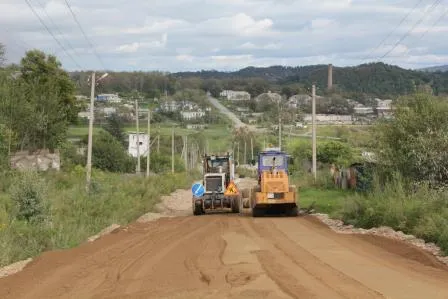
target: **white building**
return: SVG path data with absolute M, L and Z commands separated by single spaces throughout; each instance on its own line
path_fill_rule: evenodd
M 350 124 L 354 121 L 353 120 L 351 115 L 345 115 L 325 114 L 316 114 L 316 121 L 317 123 L 326 124 L 335 124 L 337 123 L 342 124 L 340 123 L 346 124 Z M 311 123 L 312 121 L 312 114 L 306 114 L 303 120 L 307 123 Z
M 175 112 L 179 110 L 180 106 L 176 101 L 166 101 L 161 104 L 161 110 L 167 112 Z
M 106 107 L 102 108 L 102 113 L 103 113 L 107 116 L 109 116 L 115 113 L 116 113 L 117 109 L 113 107 Z
M 355 114 L 373 114 L 374 112 L 374 111 L 373 107 L 363 106 L 360 105 L 353 108 Z
M 96 99 L 98 100 L 96 101 L 103 101 L 111 103 L 121 103 L 122 99 L 116 94 L 99 94 Z
M 224 97 L 232 101 L 246 101 L 251 99 L 251 97 L 249 93 L 245 91 L 239 91 L 227 90 L 223 90 L 220 94 L 221 97 Z
M 282 97 L 281 95 L 277 93 L 273 93 L 270 91 L 267 92 L 269 93 L 263 93 L 258 96 L 257 96 L 255 100 L 258 102 L 264 100 L 268 100 L 276 103 L 282 101 Z
M 81 95 L 77 95 L 75 96 L 76 100 L 81 101 L 85 101 L 89 99 L 87 96 Z
M 181 113 L 181 117 L 185 120 L 190 120 L 204 117 L 205 116 L 205 112 L 201 110 L 196 110 L 198 111 L 182 111 Z
M 133 157 L 137 157 L 137 133 L 135 132 L 129 132 L 129 134 L 128 153 Z M 143 133 L 139 133 L 139 145 L 138 149 L 139 149 L 140 156 L 146 156 L 148 151 L 148 135 Z
M 85 118 L 89 119 L 90 117 L 90 112 L 79 112 L 78 115 L 79 118 Z

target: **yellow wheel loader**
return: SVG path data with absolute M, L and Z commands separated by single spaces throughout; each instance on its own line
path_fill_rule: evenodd
M 289 216 L 298 216 L 298 206 L 297 202 L 298 196 L 296 186 L 290 184 L 290 180 L 288 170 L 288 160 L 289 156 L 284 152 L 277 148 L 268 148 L 258 154 L 258 184 L 250 190 L 249 198 L 243 201 L 242 208 L 250 208 L 254 217 L 262 216 L 266 213 L 283 213 Z

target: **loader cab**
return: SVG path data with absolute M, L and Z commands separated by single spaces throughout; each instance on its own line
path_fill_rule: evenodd
M 272 172 L 283 171 L 288 173 L 288 167 L 289 155 L 282 151 L 278 149 L 267 149 L 259 153 L 258 158 L 258 178 L 259 184 L 261 179 L 261 174 L 266 171 Z

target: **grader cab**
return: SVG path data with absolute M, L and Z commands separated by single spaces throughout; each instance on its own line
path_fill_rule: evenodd
M 270 148 L 259 153 L 258 158 L 258 185 L 251 189 L 249 200 L 245 201 L 247 207 L 248 204 L 252 211 L 252 216 L 257 217 L 262 215 L 267 212 L 284 213 L 289 216 L 298 216 L 298 210 L 296 186 L 290 184 L 288 169 L 288 155 L 279 149 L 274 148 Z
M 217 155 L 205 155 L 203 158 L 203 179 L 202 184 L 204 188 L 204 194 L 198 197 L 193 197 L 192 203 L 193 207 L 193 215 L 199 215 L 204 214 L 208 211 L 222 211 L 229 210 L 234 213 L 239 213 L 239 193 L 233 181 L 234 175 L 234 163 L 231 156 L 228 152 L 227 154 Z

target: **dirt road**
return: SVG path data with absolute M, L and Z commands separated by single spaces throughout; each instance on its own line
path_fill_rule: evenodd
M 448 298 L 448 270 L 432 256 L 422 251 L 401 243 L 370 236 L 336 234 L 312 216 L 293 218 L 258 218 L 244 217 L 232 214 L 197 216 L 183 216 L 158 219 L 147 223 L 136 223 L 122 230 L 71 250 L 47 253 L 36 259 L 20 273 L 0 279 L 0 298 L 176 298 L 420 298 Z M 186 209 L 191 194 L 186 191 L 177 193 L 177 198 L 183 201 Z

